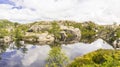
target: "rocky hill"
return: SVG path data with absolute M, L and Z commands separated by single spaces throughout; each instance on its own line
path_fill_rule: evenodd
M 108 43 L 112 45 L 114 41 L 118 40 L 116 44 L 118 48 L 119 47 L 118 42 L 119 37 L 120 39 L 120 26 L 115 24 L 111 25 L 101 25 L 95 24 L 95 23 L 91 21 L 83 22 L 83 23 L 72 21 L 37 21 L 32 23 L 24 24 L 13 23 L 9 21 L 5 20 L 1 20 L 0 23 L 0 27 L 2 28 L 3 32 L 0 31 L 0 37 L 1 37 L 0 41 L 4 41 L 4 39 L 9 42 L 10 41 L 24 41 L 30 43 L 35 43 L 43 45 L 44 44 L 53 44 L 57 43 L 62 44 L 67 44 L 71 43 L 80 42 L 90 43 L 94 41 L 99 38 L 101 38 L 108 42 Z M 9 37 L 6 37 L 7 36 Z

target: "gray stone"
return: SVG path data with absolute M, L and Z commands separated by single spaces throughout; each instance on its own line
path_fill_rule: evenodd
M 120 38 L 116 40 L 113 42 L 113 46 L 116 50 L 116 48 L 120 48 Z

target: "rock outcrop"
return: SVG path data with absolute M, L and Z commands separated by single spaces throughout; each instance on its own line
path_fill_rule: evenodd
M 48 34 L 48 29 L 52 28 L 51 27 L 51 25 L 45 25 L 47 26 L 43 25 L 34 25 L 36 26 L 32 26 L 29 31 L 29 32 L 26 33 L 25 37 L 29 37 L 24 39 L 25 41 L 34 42 L 38 42 L 40 44 L 53 44 L 56 38 L 55 38 L 53 34 L 49 33 Z M 56 39 L 59 41 L 59 43 L 64 44 L 72 43 L 79 42 L 81 37 L 81 31 L 77 28 L 71 27 L 73 26 L 68 26 L 60 25 L 60 31 L 61 29 L 60 33 L 57 34 L 60 34 L 60 39 Z M 42 31 L 43 30 L 47 32 L 36 33 Z
M 69 27 L 61 25 L 60 28 L 62 31 L 60 32 L 61 36 L 61 40 L 59 40 L 63 43 L 70 43 L 79 42 L 81 37 L 81 31 L 77 28 L 73 28 L 75 27 L 69 26 Z
M 37 40 L 39 43 L 40 44 L 52 44 L 54 41 L 55 40 L 54 35 L 50 34 L 49 35 L 47 31 L 46 33 L 43 33 L 39 35 Z
M 54 35 L 50 34 L 47 33 L 49 32 L 44 32 L 46 33 L 26 33 L 24 40 L 25 41 L 35 43 L 35 42 L 41 44 L 39 45 L 48 44 L 52 44 L 54 41 Z
M 33 32 L 45 31 L 51 28 L 51 25 L 34 25 L 29 29 L 31 30 L 35 31 Z
M 12 40 L 13 39 L 9 36 L 5 36 L 2 38 L 0 38 L 0 42 L 6 43 L 10 43 Z

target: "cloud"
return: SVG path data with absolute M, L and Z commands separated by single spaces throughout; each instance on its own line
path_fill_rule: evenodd
M 11 2 L 15 4 L 16 5 L 6 4 L 0 4 L 0 7 L 2 7 L 2 9 L 0 9 L 0 18 L 3 19 L 8 19 L 13 21 L 24 22 L 30 22 L 38 20 L 66 20 L 83 21 L 88 21 L 90 20 L 95 22 L 99 24 L 112 24 L 114 22 L 120 23 L 120 8 L 120 3 L 119 5 L 120 0 L 29 0 L 9 0 L 9 2 Z

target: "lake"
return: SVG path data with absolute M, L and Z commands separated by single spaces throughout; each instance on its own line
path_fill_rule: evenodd
M 51 49 L 52 48 L 48 45 L 41 45 L 41 46 L 29 44 L 25 44 L 27 49 L 28 50 L 24 53 L 22 50 L 22 47 L 21 49 L 17 49 L 13 48 L 15 49 L 11 48 L 13 47 L 13 44 L 9 44 L 11 45 L 7 48 L 5 52 L 1 53 L 1 57 L 2 59 L 0 61 L 0 66 L 3 67 L 44 67 L 46 59 L 48 56 L 48 54 Z M 90 44 L 85 43 L 81 43 L 67 44 L 68 45 L 62 44 L 61 46 L 62 50 L 67 56 L 70 60 L 72 60 L 77 57 L 80 56 L 81 56 L 90 52 L 100 49 L 113 49 L 113 47 L 111 46 L 103 40 L 102 39 L 98 39 Z

